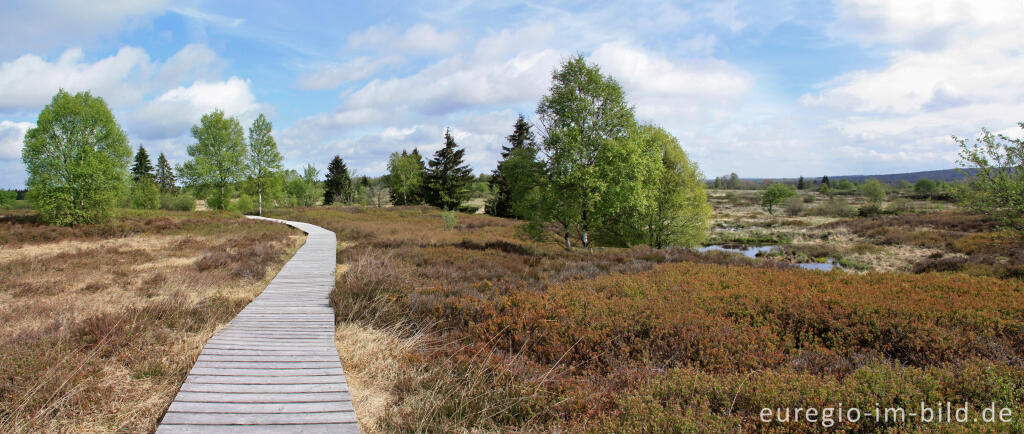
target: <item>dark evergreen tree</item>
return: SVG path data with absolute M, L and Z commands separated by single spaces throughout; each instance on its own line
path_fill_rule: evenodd
M 135 182 L 144 177 L 152 179 L 153 175 L 153 167 L 147 152 L 141 144 L 138 151 L 135 156 L 134 164 L 131 168 L 132 178 Z
M 176 188 L 175 183 L 174 171 L 163 153 L 161 153 L 158 158 L 158 162 L 156 168 L 156 181 L 162 193 L 167 193 L 174 192 Z
M 435 153 L 433 159 L 429 161 L 425 176 L 425 194 L 426 203 L 448 210 L 455 210 L 470 196 L 468 187 L 474 178 L 468 165 L 463 165 L 464 149 L 458 148 L 448 129 L 445 130 L 445 145 Z
M 822 177 L 821 184 L 824 185 L 831 187 L 829 179 L 827 176 L 827 175 Z
M 521 113 L 514 125 L 512 134 L 506 137 L 508 145 L 502 147 L 501 158 L 488 183 L 489 188 L 495 195 L 485 203 L 485 212 L 490 215 L 501 217 L 514 217 L 511 207 L 509 178 L 507 173 L 510 169 L 506 163 L 515 151 L 536 147 L 535 138 L 530 126 Z
M 798 190 L 802 190 L 805 189 L 805 182 L 803 177 L 801 176 L 800 176 L 797 183 L 797 188 Z
M 324 198 L 324 204 L 327 205 L 336 202 L 349 202 L 351 199 L 351 179 L 347 167 L 339 155 L 335 155 L 328 167 L 324 184 L 325 189 Z

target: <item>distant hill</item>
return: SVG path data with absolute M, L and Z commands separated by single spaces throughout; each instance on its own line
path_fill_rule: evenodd
M 955 169 L 947 169 L 943 170 L 939 170 L 915 172 L 877 175 L 858 175 L 836 176 L 829 175 L 830 180 L 837 180 L 846 179 L 852 182 L 863 182 L 870 178 L 874 178 L 885 183 L 897 183 L 901 181 L 914 182 L 920 179 L 929 179 L 935 181 L 944 181 L 949 182 L 954 181 L 958 181 L 964 178 L 964 174 Z M 976 169 L 967 170 L 968 173 L 973 174 Z
M 830 181 L 838 181 L 844 179 L 857 183 L 861 183 L 869 179 L 873 178 L 888 184 L 897 183 L 901 181 L 905 181 L 913 183 L 920 179 L 929 179 L 935 181 L 944 181 L 948 182 L 962 180 L 965 176 L 956 169 L 947 169 L 943 170 L 938 170 L 914 172 L 890 174 L 870 175 L 828 175 Z M 796 178 L 785 178 L 783 179 L 768 179 L 775 181 L 790 182 L 788 183 L 796 182 Z M 818 177 L 804 177 L 809 181 L 820 181 L 820 176 Z M 761 181 L 765 178 L 744 178 L 753 181 Z M 973 174 L 976 169 L 969 169 L 966 173 Z

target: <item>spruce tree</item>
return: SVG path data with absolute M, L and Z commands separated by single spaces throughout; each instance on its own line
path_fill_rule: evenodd
M 801 176 L 800 176 L 797 183 L 797 188 L 798 190 L 802 190 L 805 189 L 805 182 L 803 177 Z
M 507 163 L 515 151 L 536 147 L 535 139 L 529 123 L 525 119 L 521 113 L 514 125 L 512 134 L 506 137 L 508 145 L 502 147 L 501 155 L 502 159 L 492 173 L 489 183 L 490 190 L 494 192 L 494 197 L 485 203 L 485 212 L 490 215 L 501 217 L 513 217 L 510 200 L 510 189 L 508 173 L 511 169 Z
M 474 180 L 471 169 L 463 163 L 464 149 L 459 149 L 450 134 L 450 130 L 446 128 L 445 137 L 445 145 L 435 153 L 433 158 L 428 164 L 425 181 L 426 189 L 426 203 L 448 210 L 455 210 L 469 197 L 468 185 Z
M 335 155 L 329 164 L 324 183 L 325 188 L 324 197 L 324 204 L 327 205 L 337 202 L 347 202 L 350 200 L 351 180 L 347 167 L 342 159 L 339 155 Z
M 824 185 L 831 187 L 829 179 L 827 176 L 827 175 L 822 177 L 821 184 Z
M 162 193 L 169 193 L 175 191 L 175 179 L 172 167 L 171 166 L 163 153 L 161 153 L 158 158 L 158 162 L 156 168 L 156 181 Z
M 133 165 L 131 168 L 132 180 L 137 181 L 144 177 L 149 178 L 153 178 L 153 167 L 147 152 L 141 144 L 138 151 L 135 156 L 135 160 Z

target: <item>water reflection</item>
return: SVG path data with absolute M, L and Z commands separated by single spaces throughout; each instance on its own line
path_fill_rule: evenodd
M 697 251 L 703 252 L 712 251 L 724 251 L 728 252 L 739 253 L 750 258 L 754 258 L 761 254 L 766 254 L 779 247 L 775 245 L 757 246 L 738 246 L 716 245 L 709 245 L 697 249 Z M 827 258 L 825 262 L 797 263 L 796 266 L 805 269 L 823 271 L 829 271 L 835 269 L 843 269 L 831 258 Z

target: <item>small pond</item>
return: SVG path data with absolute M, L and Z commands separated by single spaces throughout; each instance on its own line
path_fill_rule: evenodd
M 739 253 L 751 258 L 755 258 L 760 254 L 765 254 L 779 247 L 775 245 L 757 246 L 739 246 L 710 245 L 695 249 L 700 252 L 715 251 L 721 251 Z M 835 262 L 833 258 L 827 258 L 825 262 L 796 263 L 795 266 L 805 269 L 823 271 L 829 271 L 835 269 L 843 270 L 843 268 Z

